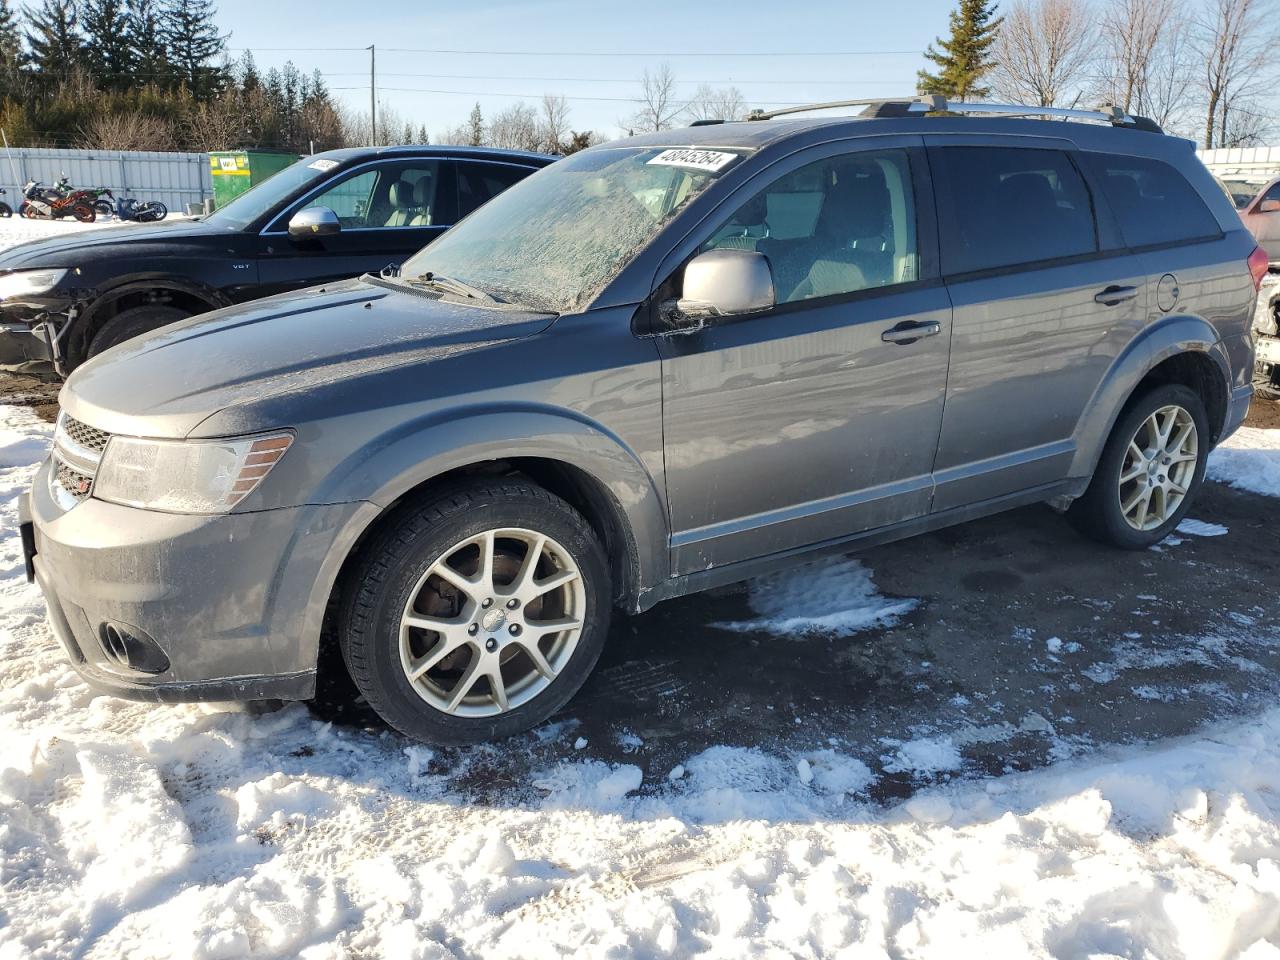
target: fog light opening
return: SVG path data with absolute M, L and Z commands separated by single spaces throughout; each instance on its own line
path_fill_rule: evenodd
M 104 648 L 109 658 L 118 665 L 124 667 L 129 667 L 128 651 L 123 638 L 118 629 L 113 624 L 107 623 L 103 627 Z
M 111 622 L 103 622 L 99 631 L 104 654 L 115 665 L 126 669 L 151 674 L 159 674 L 169 669 L 169 659 L 155 640 L 139 629 L 126 624 Z

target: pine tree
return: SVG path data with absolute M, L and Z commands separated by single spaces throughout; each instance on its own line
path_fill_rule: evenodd
M 212 63 L 225 49 L 226 39 L 218 30 L 214 22 L 216 8 L 210 3 L 199 0 L 165 0 L 160 10 L 160 30 L 169 60 L 173 65 L 179 78 L 187 85 L 198 101 L 216 95 L 224 81 L 223 71 Z
M 469 144 L 472 146 L 479 146 L 483 144 L 484 138 L 484 125 L 480 105 L 477 101 L 470 114 L 468 122 Z
M 134 55 L 128 29 L 129 19 L 124 0 L 89 0 L 84 5 L 82 14 L 84 31 L 87 39 L 86 60 L 97 85 L 104 89 L 118 91 L 126 90 L 139 79 L 146 83 L 152 80 L 137 76 L 133 70 Z
M 28 29 L 26 35 L 30 61 L 42 75 L 52 80 L 63 80 L 69 77 L 76 68 L 83 65 L 85 50 L 74 0 L 44 0 L 38 9 L 24 8 Z
M 923 70 L 918 73 L 918 91 L 922 94 L 938 94 L 957 100 L 979 99 L 988 95 L 990 89 L 980 84 L 993 66 L 990 53 L 1003 18 L 996 17 L 997 5 L 991 0 L 960 0 L 957 10 L 950 15 L 950 36 L 948 40 L 937 39 L 941 52 L 930 45 L 924 56 L 939 68 L 935 75 Z
M 17 17 L 12 8 L 9 0 L 0 0 L 0 97 L 18 95 L 20 91 L 21 83 L 20 69 L 22 56 L 22 36 Z
M 126 36 L 132 62 L 134 76 L 140 85 L 152 84 L 161 87 L 167 87 L 172 82 L 173 72 L 169 63 L 161 30 L 161 19 L 155 0 L 128 0 L 127 13 Z
M 420 125 L 416 142 L 421 145 L 426 145 L 430 144 L 429 134 L 425 124 Z

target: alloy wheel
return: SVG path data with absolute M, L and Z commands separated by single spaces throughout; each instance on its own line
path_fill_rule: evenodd
M 1120 470 L 1118 493 L 1122 516 L 1133 530 L 1148 531 L 1160 527 L 1175 514 L 1185 499 L 1194 478 L 1199 452 L 1198 433 L 1194 418 L 1184 407 L 1174 404 L 1158 408 L 1140 425 L 1128 444 Z
M 429 565 L 412 590 L 401 616 L 399 645 L 401 665 L 414 692 L 435 709 L 454 716 L 490 717 L 511 711 L 541 694 L 567 665 L 581 636 L 586 608 L 584 579 L 572 556 L 561 544 L 539 532 L 518 528 L 489 530 L 455 544 Z

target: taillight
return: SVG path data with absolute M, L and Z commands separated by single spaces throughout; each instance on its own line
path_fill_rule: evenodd
M 1268 273 L 1269 265 L 1269 257 L 1267 253 L 1261 246 L 1257 246 L 1248 259 L 1248 265 L 1254 281 L 1256 290 L 1260 290 L 1263 280 Z

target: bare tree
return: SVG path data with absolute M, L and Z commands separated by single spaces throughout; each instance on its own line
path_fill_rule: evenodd
M 1029 103 L 1041 106 L 1069 105 L 1079 100 L 1080 94 L 1077 84 L 1083 78 L 1093 53 L 1093 34 L 1088 0 L 1018 0 L 1005 14 L 993 51 L 995 66 L 992 76 L 992 86 L 998 96 L 1016 103 Z
M 655 132 L 671 128 L 685 106 L 675 101 L 675 78 L 668 64 L 664 63 L 655 72 L 645 71 L 642 80 L 642 93 L 639 107 L 629 123 L 639 132 Z
M 539 134 L 541 141 L 540 148 L 550 153 L 563 153 L 570 130 L 569 125 L 569 108 L 566 98 L 562 95 L 544 94 L 541 105 L 542 111 Z
M 242 145 L 244 130 L 238 105 L 231 96 L 224 95 L 213 101 L 194 105 L 183 119 L 182 127 L 186 143 L 192 148 L 203 151 L 232 149 Z
M 1128 112 L 1151 117 L 1164 126 L 1174 125 L 1185 116 L 1192 90 L 1193 65 L 1191 59 L 1193 53 L 1189 40 L 1190 21 L 1179 0 L 1109 0 L 1103 14 L 1097 41 L 1099 51 L 1098 72 L 1094 93 L 1098 99 L 1121 107 Z
M 361 111 L 347 107 L 339 107 L 338 118 L 341 127 L 343 143 L 352 144 L 382 146 L 396 145 L 400 143 L 406 124 L 405 120 L 393 109 L 379 101 L 377 109 L 377 143 L 372 143 L 370 134 L 371 124 L 369 111 Z
M 740 90 L 734 86 L 713 89 L 709 85 L 701 84 L 684 107 L 683 113 L 690 120 L 729 120 L 742 119 L 746 113 L 746 102 Z
M 136 111 L 125 113 L 101 113 L 94 116 L 80 131 L 79 141 L 82 147 L 89 149 L 122 150 L 173 150 L 176 145 L 173 127 L 166 119 Z
M 506 149 L 537 150 L 539 145 L 538 119 L 535 110 L 526 103 L 517 103 L 494 116 L 489 125 L 489 145 Z
M 1243 129 L 1233 116 L 1238 106 L 1246 106 L 1246 113 L 1257 106 L 1251 103 L 1269 90 L 1271 77 L 1268 68 L 1268 55 L 1276 42 L 1277 32 L 1269 26 L 1268 15 L 1272 12 L 1266 0 L 1210 0 L 1208 8 L 1197 24 L 1200 50 L 1207 60 L 1204 78 L 1206 102 L 1204 144 L 1206 148 L 1229 145 L 1234 123 L 1237 131 Z

